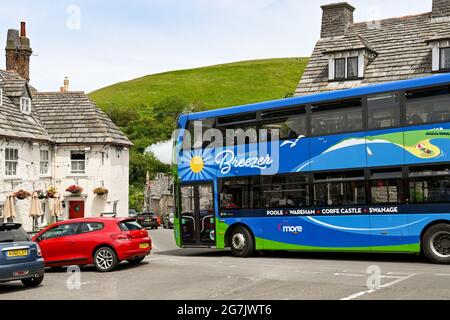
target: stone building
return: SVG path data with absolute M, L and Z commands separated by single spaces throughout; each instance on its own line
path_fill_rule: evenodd
M 120 216 L 128 216 L 129 148 L 133 145 L 111 120 L 82 92 L 73 92 L 69 90 L 69 80 L 65 79 L 64 86 L 58 92 L 39 92 L 30 85 L 30 58 L 32 51 L 29 40 L 26 35 L 26 24 L 21 22 L 21 30 L 8 30 L 6 49 L 6 70 L 0 70 L 0 222 L 3 215 L 3 205 L 7 195 L 20 190 L 31 192 L 40 190 L 44 192 L 51 187 L 56 188 L 62 197 L 64 211 L 60 219 L 95 216 L 105 212 L 115 212 Z M 30 199 L 16 200 L 15 205 L 17 214 L 16 221 L 22 223 L 27 230 L 32 229 L 32 220 L 29 216 Z M 48 221 L 48 200 L 42 199 L 42 207 L 45 213 L 39 223 L 45 225 Z M 96 196 L 92 191 L 98 187 L 103 187 L 109 190 L 107 196 Z M 80 186 L 84 191 L 74 195 L 65 190 L 72 185 Z
M 162 173 L 158 173 L 155 179 L 151 180 L 147 178 L 145 193 L 145 200 L 144 209 L 150 209 L 157 213 L 161 215 L 173 212 L 175 212 L 174 203 L 173 185 L 173 181 L 172 177 L 166 174 Z
M 354 15 L 355 8 L 346 2 L 336 3 L 322 6 L 323 14 L 321 32 L 321 38 L 318 40 L 309 62 L 296 91 L 297 96 L 335 90 L 351 88 L 366 85 L 427 76 L 437 73 L 450 71 L 450 0 L 433 0 L 429 3 L 433 11 L 422 14 L 385 19 L 376 21 L 354 22 Z

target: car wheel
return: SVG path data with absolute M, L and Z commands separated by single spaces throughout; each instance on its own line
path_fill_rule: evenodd
M 94 263 L 98 271 L 103 272 L 108 272 L 114 270 L 118 264 L 118 259 L 116 253 L 111 248 L 107 247 L 101 247 L 95 252 L 94 257 Z
M 230 236 L 230 242 L 231 250 L 234 256 L 239 257 L 249 257 L 255 252 L 255 247 L 253 237 L 249 230 L 247 228 L 239 226 L 235 228 L 232 232 Z
M 36 287 L 40 285 L 43 282 L 44 278 L 44 274 L 40 275 L 41 276 L 25 279 L 22 280 L 23 285 L 27 287 Z
M 438 224 L 433 226 L 426 231 L 422 239 L 422 249 L 427 259 L 434 263 L 443 264 L 450 264 L 450 224 Z
M 141 263 L 145 258 L 145 256 L 141 257 L 138 257 L 133 259 L 127 260 L 131 265 L 137 265 Z

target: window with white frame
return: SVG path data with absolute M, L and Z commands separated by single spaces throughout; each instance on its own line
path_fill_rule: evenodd
M 49 150 L 40 150 L 40 175 L 48 175 L 49 173 L 49 165 L 50 155 Z
M 5 151 L 5 175 L 8 176 L 17 176 L 18 172 L 19 157 L 18 153 L 18 149 L 10 148 L 6 148 Z
M 334 77 L 330 75 L 330 80 L 348 80 L 355 79 L 359 78 L 359 56 L 353 57 L 334 58 L 334 68 L 331 73 L 334 74 Z
M 0 88 L 0 106 L 4 105 L 3 104 L 3 90 L 4 89 Z
M 83 151 L 72 151 L 70 152 L 71 164 L 71 174 L 85 174 L 86 172 L 86 153 Z
M 450 47 L 446 47 L 448 48 L 440 48 L 440 53 L 439 51 L 440 56 L 440 60 L 439 65 L 440 70 L 449 70 L 450 68 Z
M 31 113 L 31 99 L 28 97 L 21 97 L 20 100 L 20 107 L 22 112 L 27 114 Z

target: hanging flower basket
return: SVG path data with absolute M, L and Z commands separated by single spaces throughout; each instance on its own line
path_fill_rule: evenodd
M 66 192 L 68 192 L 72 194 L 78 194 L 82 193 L 83 189 L 84 188 L 80 188 L 82 187 L 75 185 L 73 185 L 69 187 L 66 190 Z
M 55 198 L 57 191 L 58 190 L 54 187 L 50 187 L 50 189 L 49 187 L 46 193 L 46 197 L 51 199 Z
M 42 190 L 36 190 L 35 192 L 37 193 L 39 201 L 40 200 L 41 200 L 45 199 L 46 195 Z
M 103 196 L 107 195 L 109 191 L 108 190 L 108 189 L 101 187 L 99 187 L 93 190 L 94 194 L 99 196 Z
M 21 189 L 22 190 L 17 191 L 14 195 L 18 200 L 24 200 L 30 197 L 31 195 L 30 193 L 26 191 Z

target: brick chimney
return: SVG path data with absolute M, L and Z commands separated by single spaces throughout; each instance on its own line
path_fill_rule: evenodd
M 343 36 L 348 28 L 348 25 L 354 23 L 354 17 L 353 15 L 355 8 L 346 2 L 339 3 L 335 3 L 321 6 L 323 12 L 322 21 L 321 38 L 326 38 L 330 37 Z
M 439 18 L 450 17 L 450 0 L 433 0 L 432 7 L 432 17 L 435 18 Z
M 26 36 L 26 26 L 25 22 L 21 22 L 21 26 L 20 31 L 15 29 L 9 29 L 7 35 L 7 41 L 5 50 L 6 52 L 6 70 L 15 72 L 24 78 L 28 81 L 30 80 L 30 73 L 29 69 L 30 61 L 30 57 L 32 53 L 32 50 L 30 46 L 30 40 Z

